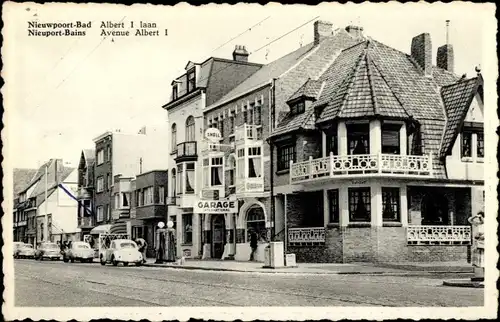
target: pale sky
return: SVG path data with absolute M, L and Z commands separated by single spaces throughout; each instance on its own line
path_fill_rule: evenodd
M 5 24 L 3 56 L 6 85 L 4 121 L 8 129 L 8 154 L 15 167 L 33 167 L 50 158 L 59 157 L 76 165 L 82 149 L 94 147 L 92 139 L 107 130 L 118 129 L 135 132 L 144 125 L 166 125 L 167 112 L 160 107 L 168 101 L 171 80 L 181 74 L 189 59 L 200 63 L 211 56 L 230 58 L 235 45 L 245 45 L 251 54 L 249 58 L 251 62 L 268 63 L 313 40 L 313 21 L 255 53 L 254 51 L 315 17 L 332 22 L 335 28 L 353 24 L 362 26 L 366 35 L 409 54 L 412 37 L 424 32 L 431 33 L 434 62 L 437 48 L 445 43 L 445 19 L 451 19 L 450 42 L 454 47 L 456 73 L 475 77 L 474 67 L 480 64 L 483 70 L 488 67 L 482 45 L 495 39 L 483 39 L 485 16 L 494 17 L 494 7 L 490 5 L 465 3 L 439 4 L 366 4 L 358 5 L 324 4 L 316 6 L 296 5 L 209 5 L 194 7 L 184 4 L 168 7 L 145 5 L 124 6 L 118 5 L 98 5 L 52 4 L 42 5 L 10 3 L 3 11 Z M 92 21 L 92 26 L 84 37 L 28 37 L 28 22 L 34 19 L 42 23 L 51 22 Z M 160 31 L 160 37 L 109 37 L 103 40 L 100 25 L 102 21 L 124 22 L 128 25 L 132 20 L 137 25 L 141 20 L 156 23 Z M 214 51 L 218 47 L 262 20 L 261 24 Z M 168 29 L 168 36 L 162 36 L 164 29 Z

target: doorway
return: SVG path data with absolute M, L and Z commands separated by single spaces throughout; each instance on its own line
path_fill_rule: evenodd
M 212 223 L 211 227 L 212 233 L 212 258 L 221 259 L 223 255 L 224 249 L 225 224 L 224 215 L 214 215 L 212 219 Z

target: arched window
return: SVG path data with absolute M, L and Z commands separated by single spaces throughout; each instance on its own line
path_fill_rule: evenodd
M 172 152 L 177 151 L 177 131 L 175 122 L 172 126 L 171 131 L 171 148 Z
M 185 130 L 186 131 L 185 136 L 185 140 L 186 142 L 195 141 L 195 120 L 193 116 L 189 116 L 186 121 L 186 125 Z
M 259 242 L 263 242 L 267 241 L 267 230 L 265 224 L 265 216 L 262 207 L 255 205 L 250 208 L 247 212 L 246 222 L 247 234 L 247 242 L 250 242 L 251 235 L 254 231 L 256 233 Z
M 171 188 L 172 194 L 171 194 L 175 199 L 176 195 L 176 169 L 174 168 L 172 168 L 171 173 L 172 179 Z
M 235 184 L 235 178 L 236 164 L 236 160 L 234 154 L 230 154 L 232 155 L 229 155 L 226 161 L 226 168 L 228 172 L 228 186 L 234 186 Z

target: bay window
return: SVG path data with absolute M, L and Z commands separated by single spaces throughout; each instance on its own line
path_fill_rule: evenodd
M 366 154 L 370 154 L 369 143 L 369 124 L 348 124 L 347 127 L 348 152 L 351 155 Z
M 382 153 L 391 154 L 400 154 L 400 133 L 401 125 L 393 124 L 384 124 L 382 127 L 382 136 L 381 140 L 382 146 Z
M 245 123 L 252 125 L 254 124 L 254 108 L 255 104 L 253 103 L 251 103 L 249 108 L 248 111 L 248 121 Z
M 348 188 L 349 208 L 349 217 L 350 221 L 355 222 L 371 222 L 371 205 L 370 187 L 364 187 L 362 188 Z
M 383 221 L 394 222 L 400 222 L 400 193 L 399 188 L 392 188 L 382 187 L 382 209 L 383 209 L 382 213 Z
M 150 205 L 154 203 L 154 198 L 153 200 L 154 195 L 154 191 L 152 186 L 151 186 L 144 189 L 144 205 Z
M 248 177 L 251 178 L 258 178 L 262 177 L 262 161 L 261 148 L 259 147 L 249 147 L 248 150 Z

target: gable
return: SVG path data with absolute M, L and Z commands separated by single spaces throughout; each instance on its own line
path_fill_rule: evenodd
M 483 105 L 479 96 L 479 93 L 477 93 L 474 98 L 468 110 L 465 118 L 465 122 L 477 122 L 484 123 L 484 116 Z

